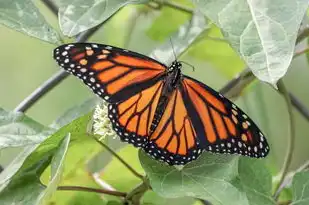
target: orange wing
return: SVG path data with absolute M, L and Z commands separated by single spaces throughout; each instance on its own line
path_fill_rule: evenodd
M 235 153 L 251 157 L 265 157 L 269 151 L 269 147 L 263 134 L 251 119 L 233 103 L 209 87 L 185 75 L 182 85 L 182 90 L 187 103 L 186 106 L 189 111 L 189 115 L 193 121 L 193 126 L 198 134 L 198 138 L 202 147 L 208 151 L 219 153 Z
M 167 68 L 162 64 L 150 58 L 140 54 L 130 51 L 106 45 L 86 43 L 78 43 L 76 44 L 68 44 L 60 46 L 54 50 L 54 57 L 60 66 L 69 72 L 80 78 L 87 85 L 98 95 L 109 102 L 113 103 L 125 100 L 139 92 L 151 86 L 161 79 Z

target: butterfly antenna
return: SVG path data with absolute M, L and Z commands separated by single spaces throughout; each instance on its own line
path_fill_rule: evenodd
M 193 65 L 183 61 L 178 61 L 189 66 L 194 70 L 192 71 L 195 71 L 195 67 Z
M 175 61 L 177 61 L 177 57 L 175 51 L 172 41 L 171 37 L 170 36 L 170 41 L 173 52 L 175 59 Z

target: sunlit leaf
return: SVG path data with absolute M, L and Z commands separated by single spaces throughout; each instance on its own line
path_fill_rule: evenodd
M 238 157 L 235 156 L 221 155 L 206 153 L 202 154 L 198 159 L 186 165 L 180 170 L 173 166 L 169 166 L 151 158 L 140 150 L 139 156 L 142 165 L 149 178 L 152 189 L 157 193 L 162 196 L 169 198 L 188 196 L 209 200 L 213 205 L 223 205 L 227 204 L 232 205 L 247 205 L 248 203 L 245 194 L 232 185 L 231 182 L 237 175 L 238 161 Z
M 305 205 L 309 204 L 309 182 L 308 184 L 309 178 L 309 171 L 304 171 L 302 172 L 296 173 L 293 178 L 292 186 L 293 200 L 292 204 L 295 205 Z
M 46 22 L 44 18 L 31 0 L 17 0 L 11 1 L 7 0 L 5 1 L 1 0 L 0 3 L 0 24 L 2 24 L 13 29 L 26 34 L 33 37 L 55 44 L 59 44 L 60 41 L 58 35 L 54 29 Z
M 59 7 L 59 21 L 61 29 L 64 35 L 71 37 L 75 36 L 79 33 L 89 29 L 98 25 L 108 19 L 112 15 L 116 12 L 122 7 L 128 4 L 137 3 L 143 3 L 149 0 L 91 0 L 87 1 L 81 0 L 76 0 L 60 1 L 58 0 Z
M 259 79 L 275 85 L 278 80 L 286 73 L 292 59 L 297 35 L 300 24 L 308 5 L 309 0 L 265 0 L 261 1 L 247 0 L 223 0 L 219 1 L 207 0 L 194 0 L 195 4 L 203 13 L 217 24 L 222 30 L 224 35 L 238 52 Z
M 19 172 L 14 176 L 12 180 L 9 184 L 0 194 L 0 204 L 7 205 L 39 205 L 55 191 L 60 180 L 63 168 L 63 164 L 70 140 L 70 135 L 67 135 L 59 144 L 57 148 L 52 152 L 35 161 L 31 161 L 31 155 L 25 162 L 25 163 Z M 49 164 L 51 160 L 51 177 L 49 183 L 45 187 L 40 181 L 40 176 Z

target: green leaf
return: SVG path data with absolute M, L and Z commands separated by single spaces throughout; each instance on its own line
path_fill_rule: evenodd
M 91 113 L 83 116 L 75 120 L 71 123 L 69 125 L 65 126 L 51 136 L 49 137 L 40 144 L 30 145 L 24 148 L 24 149 L 10 165 L 1 173 L 0 178 L 0 190 L 4 189 L 10 182 L 15 177 L 14 174 L 17 175 L 24 170 L 28 169 L 30 167 L 34 164 L 39 162 L 43 158 L 46 156 L 51 155 L 57 147 L 59 143 L 63 138 L 65 136 L 69 133 L 71 133 L 71 139 L 73 143 L 71 144 L 82 143 L 86 140 L 90 140 L 91 138 L 85 135 L 87 128 L 88 123 L 91 118 Z
M 59 144 L 55 150 L 42 158 L 36 161 L 30 161 L 31 155 L 27 160 L 24 165 L 28 163 L 27 167 L 25 166 L 14 176 L 12 180 L 9 184 L 0 194 L 0 204 L 7 205 L 15 204 L 16 205 L 38 205 L 40 204 L 55 191 L 60 180 L 63 168 L 63 164 L 70 140 L 70 135 L 67 135 Z M 40 176 L 49 164 L 51 160 L 52 165 L 51 168 L 51 179 L 47 186 L 44 186 L 40 181 Z
M 13 29 L 26 34 L 33 37 L 55 44 L 59 44 L 60 41 L 57 32 L 46 22 L 44 18 L 31 0 L 16 0 L 12 1 L 0 1 L 0 24 L 2 24 Z
M 163 44 L 152 52 L 149 56 L 156 59 L 161 62 L 167 65 L 170 65 L 172 61 L 176 60 L 175 59 L 174 52 L 177 56 L 183 53 L 194 41 L 198 36 L 202 34 L 205 30 L 209 28 L 206 23 L 204 16 L 199 13 L 195 13 L 191 19 L 186 24 L 182 25 L 174 35 L 173 34 L 171 38 L 172 42 L 172 45 L 170 39 L 169 39 Z
M 61 29 L 64 35 L 71 37 L 75 36 L 79 33 L 89 29 L 98 25 L 106 20 L 110 17 L 122 7 L 128 4 L 139 3 L 143 3 L 149 0 L 90 0 L 88 1 L 80 0 L 58 1 L 59 7 L 59 21 Z
M 64 126 L 68 124 L 72 121 L 79 117 L 88 113 L 94 109 L 98 102 L 100 102 L 100 99 L 96 97 L 95 97 L 87 100 L 79 105 L 73 107 L 68 110 L 56 120 L 52 123 L 51 127 L 55 128 L 59 128 Z
M 270 173 L 265 166 L 261 160 L 246 158 L 248 157 L 241 157 L 239 161 L 239 166 L 238 170 L 239 172 L 239 177 L 241 186 L 240 189 L 244 191 L 246 194 L 250 205 L 257 205 L 261 204 L 266 205 L 274 205 L 276 204 L 272 198 L 272 177 Z
M 20 147 L 21 151 L 10 164 L 6 167 L 4 171 L 0 173 L 0 190 L 6 187 L 12 177 L 18 170 L 22 165 L 26 158 L 36 149 L 39 144 L 47 138 L 54 130 L 49 129 L 29 118 L 25 115 L 21 113 L 12 112 L 8 112 L 0 108 L 0 150 L 3 149 L 13 147 Z
M 201 11 L 221 28 L 225 37 L 229 40 L 231 44 L 238 52 L 259 79 L 275 85 L 278 80 L 286 73 L 292 59 L 298 30 L 302 19 L 308 6 L 308 0 L 266 0 L 262 3 L 258 1 L 248 0 L 223 0 L 219 1 L 207 0 L 194 0 L 194 2 Z
M 139 154 L 140 160 L 143 167 L 149 178 L 152 189 L 161 196 L 169 198 L 188 196 L 204 199 L 208 200 L 215 205 L 247 205 L 248 203 L 244 194 L 231 184 L 231 180 L 237 176 L 238 157 L 234 156 L 210 154 L 211 153 L 204 153 L 196 160 L 186 165 L 180 170 L 172 166 L 166 165 L 149 157 L 144 152 L 140 151 Z
M 309 171 L 304 171 L 302 172 L 296 173 L 293 178 L 292 186 L 293 200 L 292 204 L 295 205 L 305 205 L 309 204 L 309 182 L 308 184 L 309 178 Z
M 52 130 L 46 127 L 31 119 L 25 115 L 21 113 L 13 112 L 8 112 L 0 108 L 0 150 L 4 148 L 14 147 L 18 147 L 37 144 L 42 142 L 46 137 L 52 133 Z

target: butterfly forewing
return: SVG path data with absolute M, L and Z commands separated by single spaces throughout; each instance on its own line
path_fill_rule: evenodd
M 128 99 L 130 97 L 155 83 L 164 75 L 166 68 L 164 65 L 154 60 L 143 55 L 115 47 L 100 44 L 82 43 L 76 44 L 68 44 L 60 46 L 54 50 L 54 57 L 58 63 L 62 68 L 78 77 L 98 95 L 109 102 L 113 103 Z
M 182 85 L 186 101 L 186 105 L 189 111 L 189 115 L 193 122 L 194 129 L 199 133 L 199 140 L 204 149 L 211 152 L 220 153 L 234 153 L 256 158 L 265 157 L 269 151 L 269 147 L 263 134 L 255 124 L 243 111 L 230 101 L 223 96 L 204 84 L 192 78 L 185 76 Z

